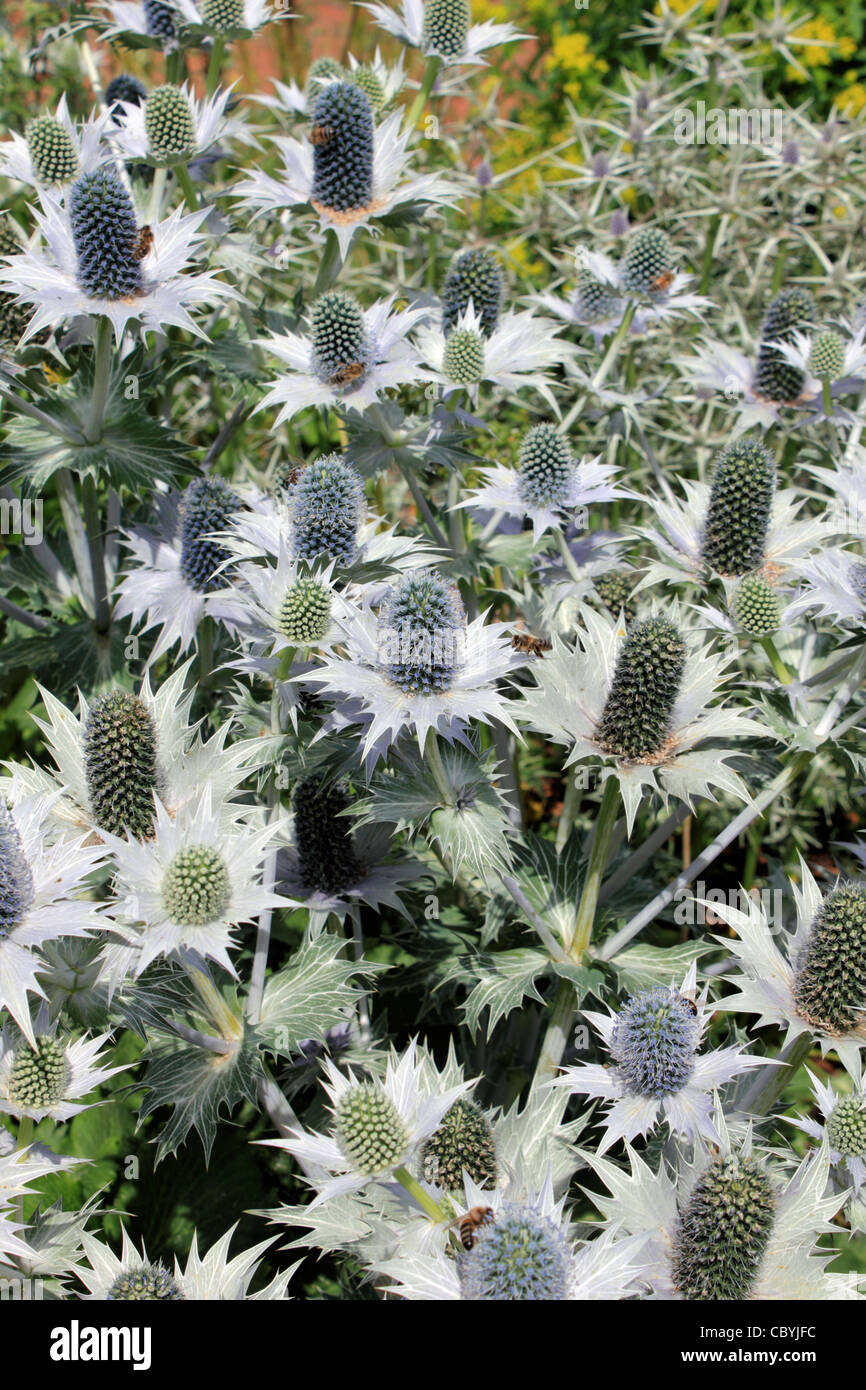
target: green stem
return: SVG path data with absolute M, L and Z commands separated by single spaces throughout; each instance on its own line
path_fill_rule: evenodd
M 88 537 L 82 518 L 74 482 L 69 470 L 60 468 L 54 476 L 61 513 L 78 579 L 82 604 L 89 617 L 96 618 L 96 603 L 94 579 L 91 563 Z
M 822 401 L 824 413 L 828 419 L 832 418 L 833 412 L 833 406 L 831 392 L 831 384 L 829 378 L 822 378 Z
M 155 168 L 148 210 L 148 223 L 152 224 L 160 221 L 168 171 L 165 166 Z
M 571 578 L 578 584 L 583 583 L 583 577 L 570 550 L 563 531 L 558 526 L 554 531 L 558 549 L 568 572 Z
M 35 1127 L 35 1123 L 32 1117 L 28 1116 L 22 1116 L 19 1121 L 17 1136 L 17 1149 L 20 1150 L 31 1144 L 33 1137 Z
M 197 211 L 199 207 L 199 201 L 187 167 L 183 164 L 174 165 L 174 174 L 183 193 L 186 204 L 190 211 Z
M 103 542 L 102 527 L 97 485 L 94 478 L 88 474 L 82 481 L 82 505 L 86 530 L 90 566 L 92 575 L 95 609 L 94 619 L 97 630 L 101 633 L 107 632 L 110 625 L 110 608 Z
M 411 465 L 401 461 L 399 466 L 419 512 L 426 522 L 435 541 L 445 549 L 449 548 L 448 539 L 438 524 L 424 496 L 412 471 Z
M 333 287 L 337 280 L 343 265 L 340 253 L 340 246 L 335 232 L 329 230 L 326 237 L 325 250 L 319 268 L 312 294 L 313 299 L 320 297 Z
M 441 65 L 441 58 L 434 55 L 428 58 L 421 86 L 409 111 L 407 122 L 410 129 L 415 129 L 427 103 Z
M 206 82 L 206 94 L 208 98 L 213 96 L 220 82 L 221 70 L 226 48 L 225 38 L 219 35 L 214 38 L 208 68 Z
M 446 806 L 452 807 L 456 804 L 454 790 L 449 781 L 443 762 L 436 732 L 431 728 L 428 732 L 424 749 L 424 760 L 428 765 Z
M 580 802 L 580 792 L 574 774 L 574 768 L 566 769 L 567 778 L 563 806 L 557 830 L 556 841 L 557 854 L 561 852 L 569 838 Z
M 793 679 L 793 675 L 782 659 L 771 637 L 767 636 L 759 640 L 769 659 L 776 675 L 780 682 L 785 685 L 790 684 Z
M 781 1096 L 812 1049 L 813 1041 L 811 1033 L 807 1032 L 794 1039 L 780 1054 L 777 1060 L 785 1064 L 764 1068 L 740 1103 L 739 1108 L 750 1115 L 766 1115 Z
M 113 332 L 110 320 L 104 317 L 98 317 L 94 345 L 94 377 L 89 411 L 84 433 L 88 443 L 98 442 L 102 435 L 105 411 L 111 377 Z
M 603 384 L 616 361 L 622 346 L 628 335 L 637 307 L 637 302 L 633 299 L 628 305 L 623 318 L 592 381 L 593 388 L 599 388 Z
M 393 1176 L 414 1199 L 430 1218 L 437 1223 L 448 1222 L 449 1214 L 443 1210 L 435 1200 L 408 1171 L 403 1165 L 394 1170 Z
M 698 293 L 704 295 L 708 289 L 711 276 L 715 241 L 721 221 L 721 214 L 716 214 L 709 219 L 704 247 L 700 282 L 698 288 Z
M 213 626 L 211 618 L 205 614 L 201 619 L 198 629 L 198 679 L 200 687 L 207 687 L 213 667 Z

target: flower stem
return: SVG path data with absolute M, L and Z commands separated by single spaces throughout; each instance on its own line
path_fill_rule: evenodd
M 822 379 L 822 401 L 824 413 L 827 418 L 831 420 L 833 413 L 833 407 L 831 391 L 831 384 L 828 378 Z
M 168 170 L 165 166 L 155 168 L 148 209 L 148 222 L 152 224 L 160 220 Z
M 394 1170 L 393 1176 L 433 1221 L 439 1223 L 449 1221 L 449 1216 L 434 1199 L 408 1171 L 405 1166 L 401 1166 Z
M 312 293 L 314 299 L 324 294 L 333 287 L 337 280 L 343 265 L 340 253 L 339 241 L 335 232 L 329 230 L 326 236 L 325 250 L 321 260 Z
M 441 66 L 441 58 L 436 55 L 431 55 L 428 59 L 420 88 L 410 109 L 407 120 L 410 129 L 415 129 L 423 112 Z
M 780 682 L 785 685 L 790 684 L 793 679 L 792 674 L 782 659 L 771 637 L 767 636 L 758 640 L 769 658 L 774 671 Z
M 454 790 L 449 781 L 442 758 L 435 729 L 428 730 L 424 751 L 424 760 L 428 765 L 446 806 L 452 807 L 456 804 Z
M 88 538 L 82 519 L 77 494 L 71 473 L 66 469 L 59 469 L 54 476 L 61 513 L 78 579 L 82 605 L 90 618 L 96 618 L 96 602 L 94 580 L 91 564 Z
M 807 1058 L 812 1048 L 813 1040 L 809 1031 L 792 1040 L 782 1051 L 777 1060 L 785 1065 L 769 1067 L 762 1070 L 741 1102 L 740 1107 L 745 1113 L 753 1115 L 766 1115 L 793 1079 L 802 1062 Z
M 565 769 L 566 784 L 562 811 L 557 829 L 556 842 L 557 853 L 561 852 L 569 838 L 580 801 L 580 789 L 578 788 L 573 768 Z
M 208 68 L 206 82 L 206 94 L 208 98 L 213 96 L 219 83 L 226 45 L 224 36 L 216 36 L 213 43 Z
M 622 346 L 629 332 L 637 307 L 637 302 L 633 300 L 628 304 L 623 318 L 592 381 L 592 386 L 597 389 L 604 383 L 617 359 Z
M 188 209 L 193 212 L 199 210 L 199 201 L 189 173 L 188 168 L 185 164 L 179 164 L 174 167 L 175 176 L 184 196 Z
M 578 584 L 583 583 L 583 578 L 568 545 L 563 531 L 558 526 L 554 532 L 558 549 L 570 576 Z
M 86 530 L 89 559 L 93 585 L 95 611 L 94 619 L 97 630 L 102 633 L 107 632 L 110 625 L 110 608 L 103 543 L 102 526 L 97 486 L 94 478 L 88 474 L 82 481 L 82 505 Z
M 421 490 L 409 464 L 400 462 L 400 468 L 420 515 L 421 515 L 427 524 L 436 543 L 445 549 L 449 547 L 448 539 L 438 524 Z
M 103 317 L 98 317 L 94 343 L 94 375 L 90 406 L 84 432 L 88 443 L 98 442 L 102 435 L 105 411 L 111 376 L 113 331 L 110 319 Z
M 22 1116 L 19 1121 L 16 1146 L 18 1150 L 25 1148 L 32 1143 L 35 1125 L 32 1116 Z

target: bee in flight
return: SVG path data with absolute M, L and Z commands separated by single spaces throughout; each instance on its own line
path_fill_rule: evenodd
M 548 639 L 535 637 L 530 632 L 521 631 L 513 634 L 511 641 L 512 647 L 517 651 L 535 656 L 542 657 L 544 653 L 551 650 L 552 644 Z
M 316 123 L 311 126 L 309 134 L 310 143 L 319 147 L 326 145 L 332 142 L 335 136 L 334 126 L 326 124 L 320 124 Z
M 154 235 L 152 229 L 149 225 L 144 225 L 138 231 L 136 239 L 133 244 L 132 255 L 133 259 L 138 260 L 143 260 L 149 254 L 153 247 L 154 243 Z
M 467 1251 L 472 1250 L 476 1242 L 476 1233 L 479 1228 L 492 1223 L 494 1219 L 494 1212 L 492 1208 L 478 1205 L 470 1209 L 463 1217 L 459 1218 L 459 1233 L 462 1246 Z
M 340 366 L 330 379 L 330 384 L 336 386 L 345 386 L 357 380 L 364 375 L 365 369 L 364 365 L 358 361 Z

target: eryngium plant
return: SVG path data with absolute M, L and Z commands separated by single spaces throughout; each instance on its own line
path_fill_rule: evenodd
M 685 668 L 686 654 L 685 644 L 674 624 L 664 617 L 652 617 L 635 624 L 629 632 L 618 657 L 611 686 L 598 727 L 598 742 L 604 750 L 624 759 L 650 758 L 663 753 L 670 726 L 670 720 Z

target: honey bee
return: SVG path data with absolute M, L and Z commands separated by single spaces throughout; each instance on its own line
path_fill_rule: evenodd
M 492 1208 L 478 1205 L 470 1209 L 463 1217 L 459 1218 L 459 1231 L 461 1243 L 465 1250 L 469 1251 L 474 1247 L 476 1240 L 476 1231 L 481 1227 L 491 1223 L 494 1219 L 494 1212 Z
M 542 657 L 545 652 L 551 650 L 552 644 L 549 640 L 536 637 L 528 632 L 521 631 L 513 634 L 511 644 L 515 650 L 535 656 Z
M 300 473 L 300 469 L 295 466 L 283 481 L 283 486 L 287 488 L 296 485 L 298 481 Z
M 363 364 L 359 362 L 354 362 L 339 367 L 330 380 L 330 384 L 334 386 L 345 386 L 359 379 L 365 373 L 365 368 Z
M 671 285 L 675 278 L 674 272 L 669 270 L 662 273 L 656 277 L 652 284 L 653 291 L 666 291 Z
M 692 1014 L 696 1016 L 698 1012 L 697 1004 L 691 999 L 681 994 L 678 997 L 688 1008 Z
M 154 242 L 154 235 L 152 229 L 149 225 L 144 225 L 138 231 L 136 239 L 133 244 L 132 255 L 133 259 L 138 260 L 143 260 L 151 252 Z
M 316 123 L 311 126 L 309 134 L 310 143 L 320 147 L 328 144 L 332 142 L 335 136 L 334 126 L 326 124 L 320 124 Z

